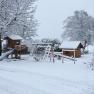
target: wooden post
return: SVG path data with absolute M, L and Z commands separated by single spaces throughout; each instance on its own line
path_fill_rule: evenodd
M 50 62 L 52 58 L 52 47 L 50 50 L 49 56 L 50 54 Z
M 55 62 L 54 55 L 54 47 L 52 51 L 53 59 L 53 64 Z
M 52 48 L 51 51 L 52 58 L 53 64 L 55 62 L 54 57 L 54 48 Z
M 21 59 L 21 52 L 22 48 L 21 45 L 17 46 L 19 47 L 18 50 L 18 58 Z
M 63 48 L 62 51 L 62 63 L 64 63 L 63 51 Z
M 21 45 L 15 45 L 15 51 L 14 55 L 15 53 L 15 58 L 18 59 L 22 58 L 21 57 Z
M 75 63 L 75 49 L 74 51 L 74 65 Z

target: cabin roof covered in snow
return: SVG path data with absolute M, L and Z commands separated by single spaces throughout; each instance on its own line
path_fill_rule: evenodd
M 61 44 L 60 48 L 70 49 L 74 49 L 78 48 L 78 47 L 81 42 L 79 41 L 65 41 Z
M 22 40 L 23 38 L 21 36 L 17 35 L 9 35 L 8 37 L 13 40 Z

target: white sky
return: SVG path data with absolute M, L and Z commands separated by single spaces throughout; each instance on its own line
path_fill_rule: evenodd
M 36 17 L 39 21 L 40 25 L 38 30 L 37 33 L 40 36 L 37 38 L 56 38 L 61 39 L 61 35 L 63 31 L 62 26 L 63 20 L 69 16 L 73 15 L 73 12 L 76 10 L 83 10 L 87 11 L 89 15 L 94 16 L 94 0 L 38 0 L 37 2 L 38 4 L 36 5 L 38 5 L 36 13 Z

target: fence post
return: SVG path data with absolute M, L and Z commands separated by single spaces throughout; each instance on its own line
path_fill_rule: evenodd
M 74 51 L 74 65 L 75 63 L 75 49 Z

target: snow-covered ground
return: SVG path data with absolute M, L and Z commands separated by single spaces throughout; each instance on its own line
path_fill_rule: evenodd
M 94 94 L 94 71 L 92 71 L 89 67 L 88 63 L 90 62 L 92 57 L 91 53 L 87 55 L 83 55 L 81 58 L 77 59 L 76 63 L 74 65 L 74 62 L 70 60 L 64 60 L 64 62 L 63 64 L 61 60 L 56 60 L 55 63 L 51 62 L 36 62 L 32 61 L 31 57 L 30 56 L 26 56 L 22 57 L 24 59 L 18 60 L 11 60 L 11 59 L 0 61 L 0 94 Z

